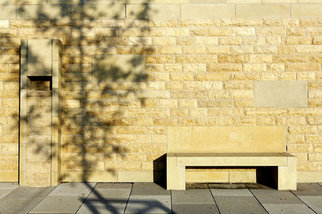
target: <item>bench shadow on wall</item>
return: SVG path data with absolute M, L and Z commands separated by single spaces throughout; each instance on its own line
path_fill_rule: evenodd
M 126 160 L 127 153 L 132 151 L 115 136 L 115 126 L 122 127 L 135 125 L 135 120 L 126 120 L 125 113 L 128 108 L 144 108 L 145 103 L 144 90 L 148 76 L 144 68 L 144 54 L 149 52 L 148 48 L 143 48 L 143 52 L 120 57 L 116 57 L 122 45 L 127 46 L 127 41 L 116 37 L 126 34 L 129 29 L 137 27 L 135 21 L 126 20 L 126 27 L 114 25 L 101 32 L 94 34 L 94 28 L 99 21 L 97 17 L 104 17 L 108 11 L 98 13 L 92 12 L 100 9 L 95 0 L 91 0 L 89 4 L 83 4 L 82 0 L 78 0 L 80 5 L 72 6 L 72 19 L 67 5 L 60 4 L 52 5 L 51 11 L 55 11 L 55 15 L 47 14 L 47 5 L 32 5 L 35 13 L 28 14 L 30 5 L 18 5 L 17 11 L 32 22 L 37 28 L 34 33 L 29 39 L 35 38 L 58 39 L 62 40 L 62 86 L 59 92 L 62 99 L 62 108 L 59 113 L 62 118 L 61 131 L 65 134 L 62 139 L 61 151 L 65 154 L 60 161 L 64 172 L 59 180 L 67 180 L 71 175 L 70 171 L 77 170 L 80 174 L 82 182 L 88 182 L 93 170 L 98 168 L 100 163 L 105 162 L 104 169 L 113 175 L 117 174 L 115 164 L 119 161 Z M 146 0 L 142 5 L 142 11 L 137 14 L 137 18 L 147 25 L 141 29 L 142 36 L 149 31 L 149 13 L 158 11 L 150 11 L 150 0 Z M 35 154 L 47 156 L 49 162 L 53 155 L 41 142 L 32 142 Z M 105 203 L 105 209 L 117 214 L 117 209 L 98 192 L 93 189 L 91 194 L 95 195 L 99 200 Z M 30 118 L 42 117 L 38 110 L 39 106 L 29 106 L 27 117 L 20 119 L 31 123 Z M 42 79 L 36 79 L 32 90 L 41 91 L 50 89 L 47 84 L 41 83 Z M 137 212 L 146 212 L 154 208 L 142 200 L 133 203 L 141 203 L 143 208 Z M 117 11 L 113 10 L 113 20 L 123 19 L 123 9 Z M 93 213 L 100 213 L 95 207 L 91 205 L 91 201 L 84 202 Z M 79 101 L 79 106 L 69 106 L 66 98 Z M 139 40 L 133 44 L 133 48 L 143 46 L 145 41 Z M 157 202 L 159 209 L 170 211 L 161 204 Z M 29 57 L 34 58 L 38 54 L 33 54 L 29 52 Z M 162 169 L 166 166 L 158 164 L 153 164 Z M 42 134 L 34 130 L 33 134 Z M 62 4 L 65 0 L 60 0 Z M 19 117 L 15 113 L 14 117 Z

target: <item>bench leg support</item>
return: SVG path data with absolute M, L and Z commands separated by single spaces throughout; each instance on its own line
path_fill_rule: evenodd
M 167 190 L 185 190 L 185 167 L 183 166 L 177 166 L 177 158 L 175 157 L 167 157 Z
M 278 190 L 296 190 L 297 186 L 297 166 L 296 157 L 288 157 L 288 166 L 279 166 L 278 169 Z

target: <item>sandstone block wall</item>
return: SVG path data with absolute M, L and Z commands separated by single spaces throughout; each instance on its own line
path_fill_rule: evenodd
M 62 53 L 63 79 L 60 94 L 62 98 L 62 142 L 60 156 L 62 181 L 153 181 L 153 170 L 162 170 L 164 166 L 155 160 L 167 152 L 168 126 L 213 126 L 242 127 L 285 126 L 287 151 L 297 156 L 299 182 L 321 181 L 322 169 L 322 33 L 322 2 L 318 0 L 247 0 L 172 0 L 135 1 L 131 0 L 99 1 L 91 0 L 84 1 L 36 0 L 5 0 L 0 3 L 0 181 L 18 181 L 19 57 L 21 40 L 40 38 L 60 39 L 62 43 Z M 188 181 L 204 180 L 203 181 L 231 182 L 254 181 L 255 169 L 228 169 L 212 170 L 188 169 Z M 280 97 L 275 97 L 274 93 L 266 93 L 271 87 L 286 92 Z M 288 99 L 280 105 L 283 96 Z M 266 95 L 270 99 L 260 99 Z M 265 86 L 257 87 L 264 82 Z

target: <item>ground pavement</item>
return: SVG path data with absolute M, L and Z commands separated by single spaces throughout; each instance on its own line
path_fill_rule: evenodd
M 33 214 L 58 213 L 96 214 L 101 213 L 174 213 L 183 214 L 187 213 L 196 214 L 218 213 L 225 214 L 236 213 L 240 214 L 245 213 L 267 213 L 278 214 L 282 213 L 297 214 L 309 214 L 318 213 L 322 214 L 322 184 L 317 183 L 311 184 L 298 184 L 298 191 L 278 191 L 260 186 L 261 185 L 243 184 L 228 185 L 220 184 L 211 184 L 191 185 L 189 190 L 183 191 L 167 191 L 158 185 L 151 183 L 72 183 L 62 184 L 56 187 L 37 188 L 25 187 L 21 187 L 13 183 L 0 183 L 0 214 L 8 214 L 31 213 Z

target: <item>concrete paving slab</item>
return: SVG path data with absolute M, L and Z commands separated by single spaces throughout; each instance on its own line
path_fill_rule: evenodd
M 321 213 L 322 214 L 322 196 L 299 196 L 300 199 L 307 205 L 317 213 Z
M 131 189 L 133 184 L 131 183 L 97 183 L 97 186 L 96 184 L 95 189 Z
M 0 189 L 14 189 L 18 187 L 19 185 L 16 183 L 0 183 Z
M 154 183 L 147 183 L 144 182 L 140 183 L 134 183 L 133 186 L 132 190 L 131 195 L 170 195 L 170 191 L 169 191 Z
M 118 203 L 122 203 L 127 202 L 131 191 L 130 189 L 95 189 L 97 188 L 93 189 L 91 193 L 88 197 L 87 200 L 101 202 L 110 201 L 108 202 Z
M 126 204 L 127 203 L 96 203 L 98 202 L 92 203 L 87 203 L 85 202 L 78 211 L 77 214 L 91 214 L 95 213 L 104 214 L 123 214 L 125 210 Z
M 218 207 L 220 211 L 220 213 L 225 214 L 237 214 L 235 213 L 242 214 L 247 214 L 251 213 L 262 214 L 266 214 L 267 212 L 255 198 L 250 196 L 239 196 L 241 197 L 233 196 L 216 196 L 215 199 Z
M 194 214 L 198 213 L 207 214 L 219 214 L 219 211 L 216 205 L 214 204 L 175 204 L 172 206 L 172 210 L 174 214 Z
M 84 197 L 88 195 L 92 190 L 96 184 L 97 183 L 65 183 L 58 185 L 50 194 L 50 196 L 75 196 Z
M 180 191 L 172 191 L 172 204 L 213 204 L 215 203 L 209 189 L 199 189 L 201 190 L 194 189 L 190 189 L 192 190 Z
M 14 190 L 15 189 L 0 189 L 0 199 L 4 198 L 4 197 Z
M 80 208 L 84 201 L 84 199 L 76 196 L 48 196 L 40 202 L 36 207 L 32 209 L 30 213 L 76 213 L 79 208 Z
M 215 196 L 253 196 L 251 192 L 247 189 L 211 189 L 212 195 Z
M 135 213 L 139 214 L 144 213 L 171 213 L 171 198 L 170 196 L 160 195 L 149 195 L 145 196 L 139 195 L 131 195 L 125 211 L 127 214 L 131 213 L 131 214 Z
M 294 195 L 291 192 L 287 191 L 267 190 L 253 189 L 251 190 L 250 190 L 262 204 L 302 204 L 302 202 Z
M 303 204 L 263 204 L 263 205 L 267 211 L 271 214 L 314 214 L 314 212 L 305 205 Z
M 298 196 L 322 196 L 322 186 L 316 183 L 301 183 L 297 185 L 297 190 L 292 192 Z
M 55 188 L 53 187 L 38 188 L 26 187 L 18 187 L 12 191 L 5 197 L 0 200 L 0 213 L 9 214 L 23 214 L 27 213 L 35 206 L 44 198 Z

